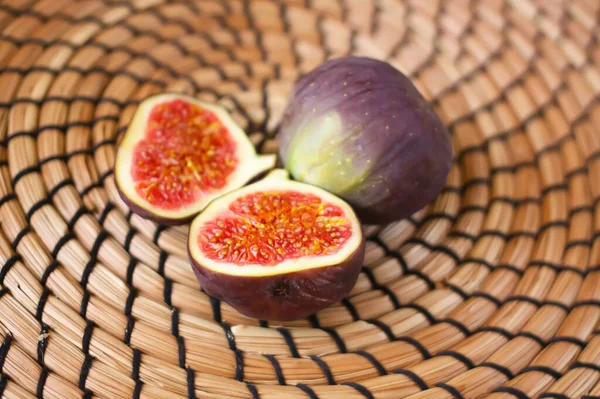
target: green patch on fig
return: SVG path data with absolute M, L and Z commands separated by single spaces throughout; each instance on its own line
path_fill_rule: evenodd
M 319 117 L 309 123 L 293 137 L 290 146 L 294 149 L 287 161 L 286 165 L 292 176 L 298 180 L 317 186 L 340 195 L 350 192 L 363 182 L 370 171 L 370 162 L 363 162 L 360 166 L 352 154 L 347 153 L 342 145 L 345 140 L 357 140 L 357 134 L 343 132 L 344 126 L 338 113 L 333 112 Z

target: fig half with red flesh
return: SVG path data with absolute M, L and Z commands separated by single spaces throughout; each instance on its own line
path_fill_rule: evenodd
M 147 99 L 140 104 L 121 142 L 116 156 L 115 179 L 120 196 L 132 210 L 143 217 L 165 224 L 180 224 L 189 221 L 216 197 L 244 185 L 254 177 L 273 167 L 277 158 L 273 155 L 257 155 L 253 146 L 244 132 L 235 122 L 224 108 L 180 94 L 161 94 Z
M 351 207 L 341 199 L 317 187 L 289 180 L 285 170 L 275 170 L 262 180 L 229 193 L 213 201 L 192 221 L 188 242 L 188 250 L 194 270 L 204 290 L 210 295 L 226 302 L 243 314 L 255 318 L 270 320 L 292 320 L 308 316 L 344 298 L 354 286 L 364 259 L 365 245 L 360 223 Z

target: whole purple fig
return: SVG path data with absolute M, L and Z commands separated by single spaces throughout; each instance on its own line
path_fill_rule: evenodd
M 385 223 L 401 219 L 415 212 L 434 199 L 444 185 L 452 163 L 452 151 L 449 134 L 435 111 L 406 76 L 387 63 L 370 58 L 346 57 L 329 61 L 305 75 L 298 81 L 284 113 L 280 132 L 280 154 L 286 167 L 296 180 L 318 186 L 337 195 L 350 203 L 364 223 Z

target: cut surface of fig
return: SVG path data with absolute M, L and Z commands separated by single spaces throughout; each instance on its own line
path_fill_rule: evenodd
M 192 222 L 188 244 L 190 258 L 200 282 L 207 293 L 227 302 L 242 313 L 252 317 L 274 320 L 297 319 L 311 314 L 342 299 L 353 287 L 361 267 L 364 255 L 364 242 L 360 224 L 351 207 L 342 200 L 319 188 L 289 180 L 285 171 L 277 170 L 258 182 L 227 194 L 215 200 Z
M 257 156 L 253 147 L 244 133 L 225 110 L 219 106 L 199 101 L 191 97 L 174 94 L 163 94 L 146 99 L 138 109 L 117 153 L 116 180 L 121 197 L 140 215 L 164 223 L 184 222 L 203 209 L 208 202 L 222 194 L 243 185 L 253 177 L 274 166 L 275 156 Z

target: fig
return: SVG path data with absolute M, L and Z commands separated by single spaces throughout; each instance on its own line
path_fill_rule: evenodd
M 117 188 L 121 197 L 133 211 L 143 217 L 165 224 L 181 224 L 190 220 L 212 200 L 222 194 L 242 186 L 256 176 L 274 167 L 276 159 L 273 155 L 259 156 L 244 132 L 235 122 L 225 109 L 215 104 L 208 103 L 180 94 L 162 94 L 148 98 L 140 104 L 119 146 L 116 157 L 115 176 Z
M 296 180 L 318 186 L 342 198 L 352 205 L 363 223 L 378 224 L 399 220 L 415 212 L 433 200 L 444 184 L 452 163 L 452 151 L 449 134 L 435 111 L 406 76 L 386 62 L 360 57 L 346 57 L 328 61 L 302 77 L 297 83 L 285 109 L 279 133 L 280 143 L 280 155 L 285 166 Z
M 364 259 L 365 244 L 360 223 L 351 207 L 341 199 L 317 187 L 289 180 L 286 170 L 276 169 L 262 180 L 226 194 L 213 201 L 191 223 L 188 244 L 189 256 L 195 272 L 205 292 L 228 303 L 241 313 L 250 317 L 269 320 L 293 320 L 307 316 L 344 298 L 354 286 Z

